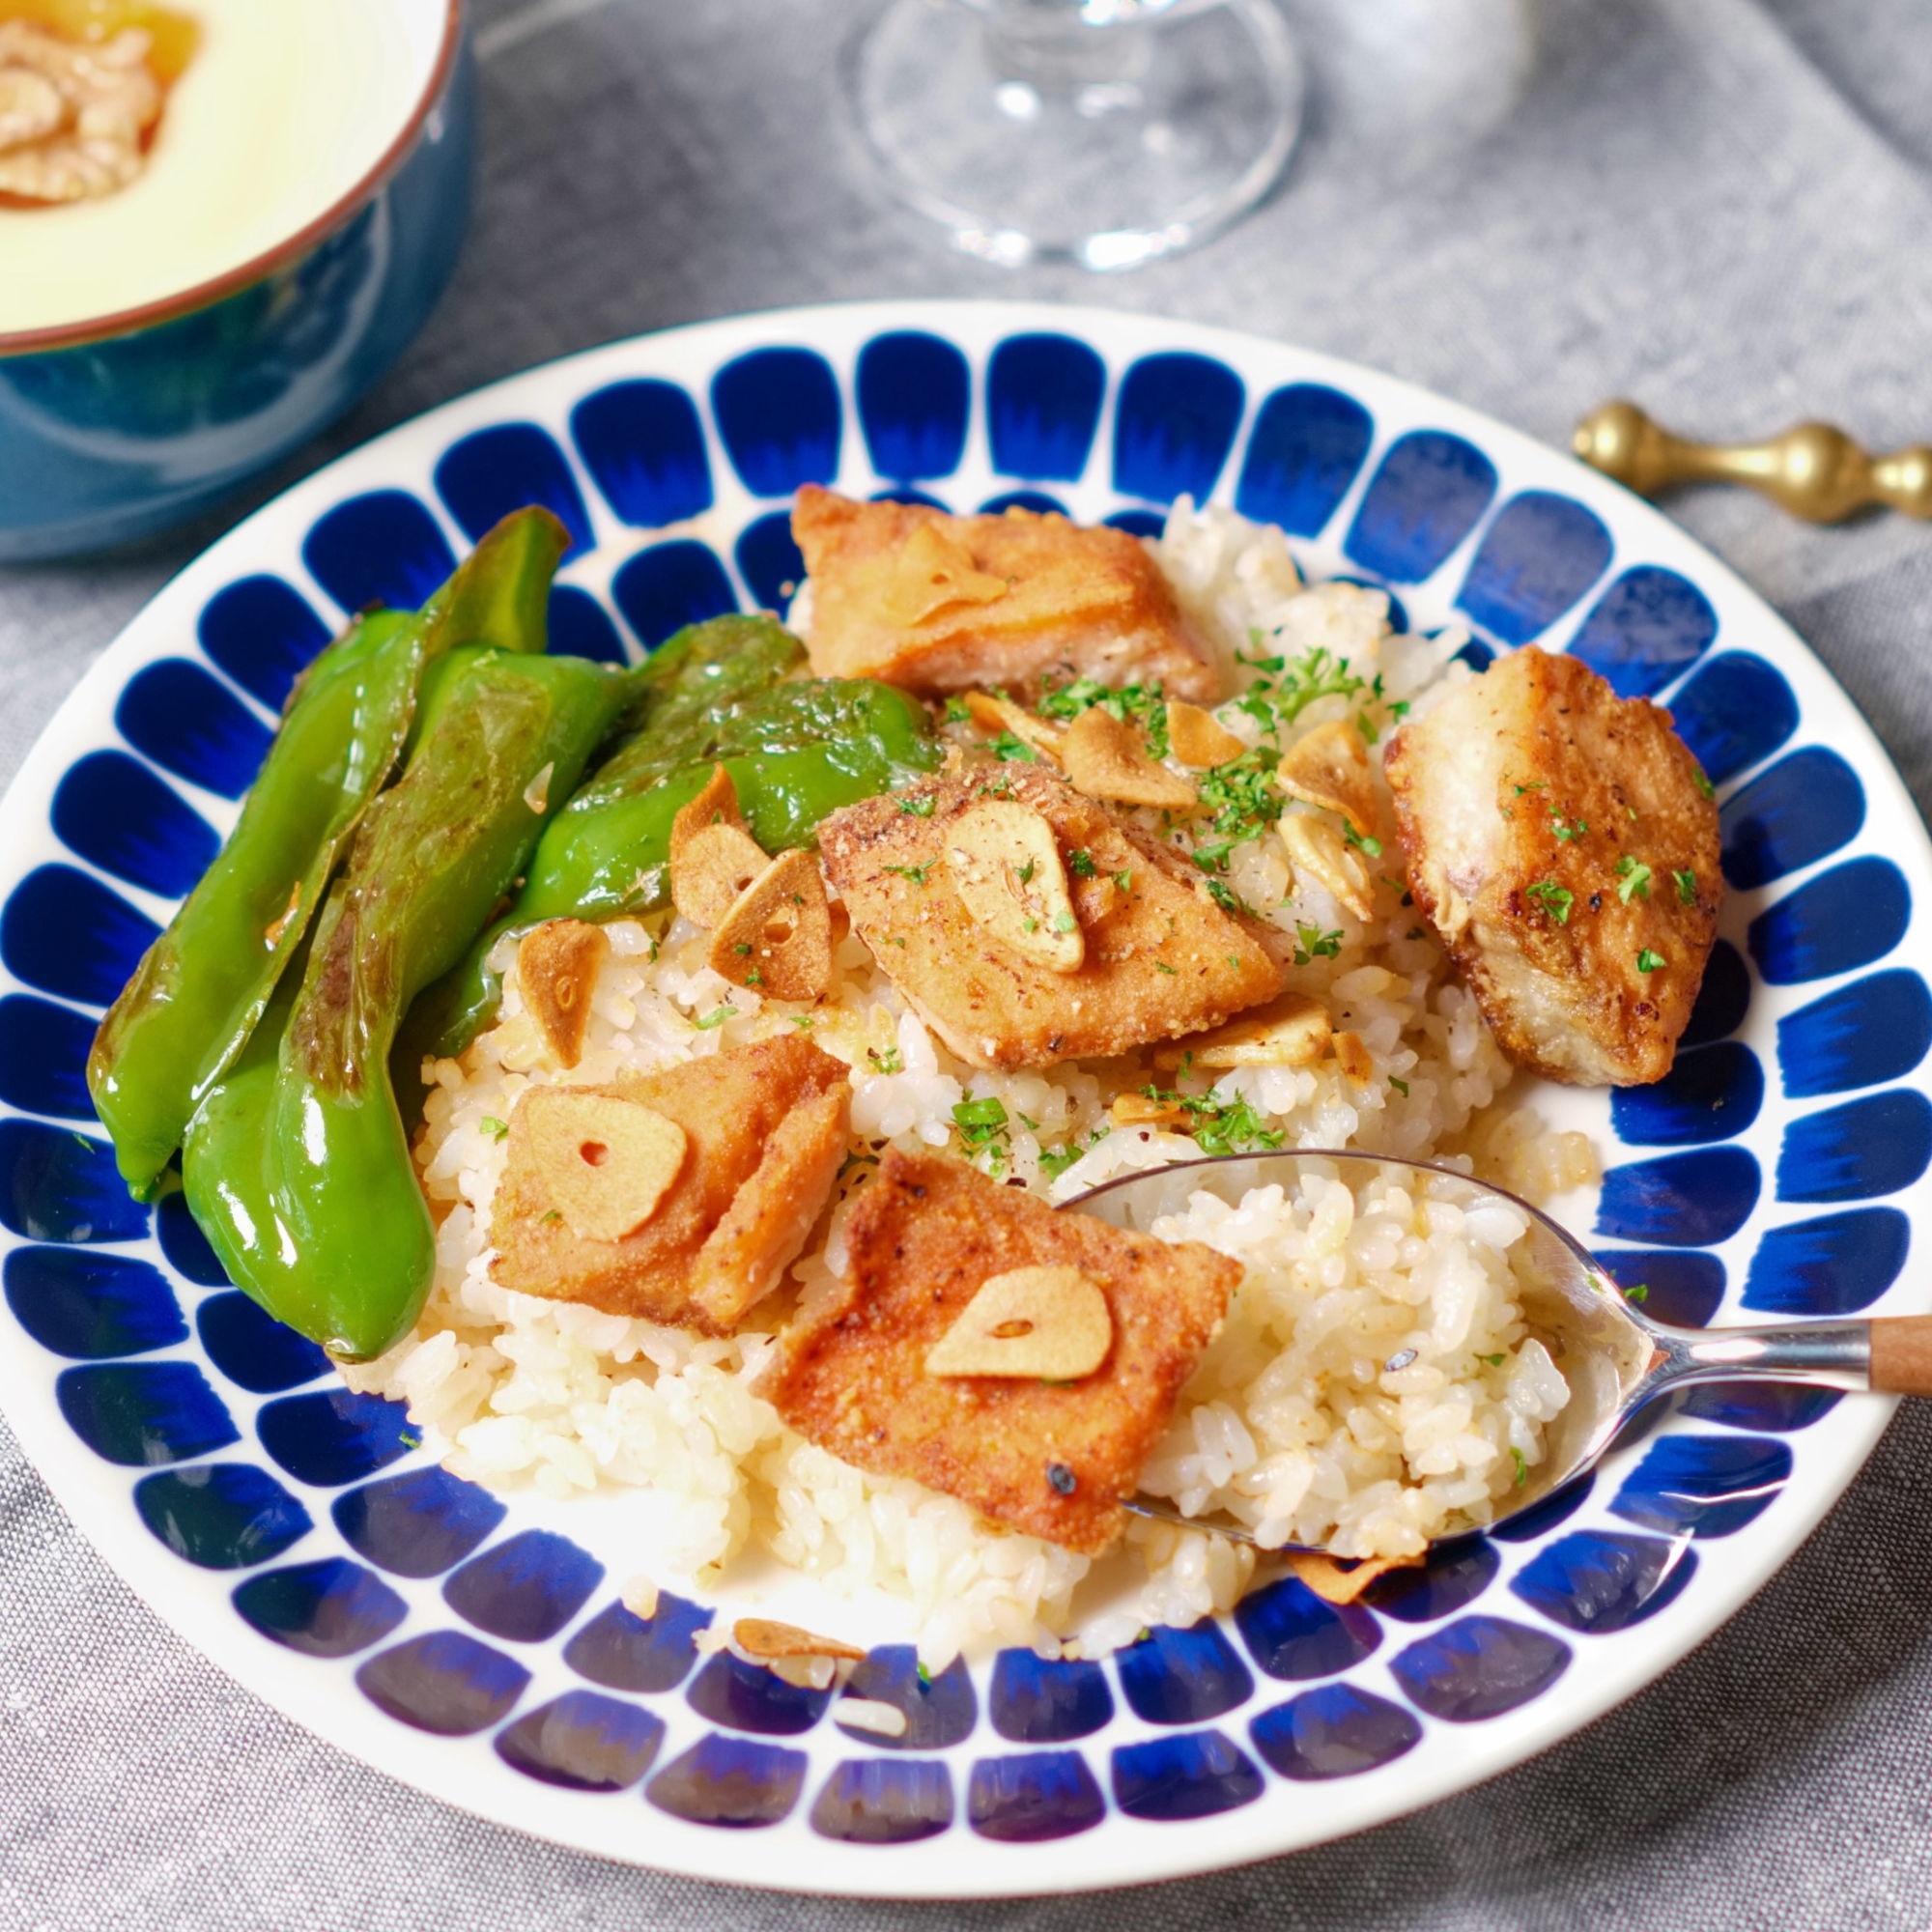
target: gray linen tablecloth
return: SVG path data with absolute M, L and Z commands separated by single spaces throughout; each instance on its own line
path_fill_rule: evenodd
M 405 361 L 343 426 L 236 504 L 179 535 L 88 564 L 0 570 L 0 779 L 7 778 L 81 671 L 160 583 L 255 503 L 340 450 L 472 385 L 610 337 L 744 309 L 836 298 L 941 294 L 1109 302 L 1266 332 L 1393 370 L 1560 443 L 1583 408 L 1628 392 L 1671 423 L 1715 436 L 1752 435 L 1817 413 L 1880 445 L 1932 434 L 1932 24 L 1920 0 L 1291 0 L 1319 74 L 1318 104 L 1287 186 L 1260 215 L 1199 255 L 1122 280 L 980 269 L 878 204 L 850 177 L 832 127 L 831 58 L 853 0 L 478 0 L 485 90 L 483 180 L 475 229 L 452 293 Z M 604 1863 L 485 1825 L 364 1769 L 265 1707 L 162 1627 L 98 1560 L 0 1428 L 0 1926 L 69 1931 L 554 1928 L 1182 1928 L 1923 1927 L 1932 1921 L 1932 1413 L 1904 1411 L 1842 1505 L 1788 1569 L 1716 1637 L 1644 1694 L 1548 1754 L 1465 1796 L 1344 1843 L 1220 1876 L 1103 1897 L 988 1906 L 891 1907 L 734 1890 Z M 1682 518 L 1806 634 L 1876 725 L 1922 805 L 1932 799 L 1932 710 L 1918 614 L 1932 599 L 1932 532 L 1897 519 L 1813 532 L 1744 496 L 1711 495 L 1680 503 Z

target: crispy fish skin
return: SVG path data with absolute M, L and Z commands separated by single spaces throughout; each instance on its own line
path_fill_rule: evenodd
M 1166 1428 L 1179 1393 L 1220 1325 L 1242 1266 L 1199 1243 L 1171 1244 L 1055 1209 L 941 1154 L 888 1152 L 847 1220 L 848 1261 L 843 1292 L 787 1331 L 758 1387 L 793 1429 L 845 1461 L 879 1474 L 906 1475 L 966 1501 L 995 1521 L 1088 1554 L 1101 1553 L 1118 1539 L 1142 1466 Z M 1075 1266 L 1103 1291 L 1113 1324 L 1113 1345 L 1097 1372 L 1076 1381 L 927 1375 L 923 1360 L 988 1278 L 1022 1266 Z
M 846 1066 L 803 1037 L 788 1035 L 608 1085 L 576 1090 L 641 1103 L 678 1123 L 690 1141 L 682 1172 L 660 1207 L 640 1228 L 611 1242 L 581 1238 L 554 1210 L 522 1108 L 510 1114 L 506 1167 L 491 1208 L 497 1282 L 519 1292 L 717 1334 L 728 1334 L 796 1257 L 829 1194 L 848 1143 L 850 1087 Z
M 1160 680 L 1170 695 L 1207 704 L 1220 697 L 1220 671 L 1139 538 L 1110 527 L 1077 526 L 1064 517 L 1014 509 L 1003 514 L 957 517 L 923 505 L 857 502 L 810 484 L 799 491 L 791 525 L 814 587 L 810 660 L 818 676 L 874 677 L 927 696 L 995 686 L 1025 696 L 1037 691 L 1043 672 L 1087 673 L 1111 686 Z
M 1210 1027 L 1279 993 L 1283 973 L 1251 923 L 1214 906 L 1200 873 L 1174 853 L 1035 765 L 980 765 L 921 783 L 904 796 L 867 799 L 833 814 L 819 827 L 820 856 L 858 931 L 895 984 L 958 1058 L 977 1067 L 1006 1069 L 1119 1053 Z M 1016 800 L 1038 810 L 1051 826 L 1063 856 L 1086 851 L 1093 875 L 1070 877 L 1071 898 L 1085 940 L 1085 961 L 1076 973 L 1057 973 L 1034 963 L 985 931 L 967 911 L 947 863 L 946 833 L 983 794 Z M 928 797 L 933 807 L 926 816 L 904 808 Z
M 1463 974 L 1502 1049 L 1515 1063 L 1567 1084 L 1626 1086 L 1653 1083 L 1668 1073 L 1714 942 L 1722 895 L 1718 810 L 1695 759 L 1674 731 L 1669 712 L 1643 699 L 1623 700 L 1581 661 L 1526 646 L 1507 656 L 1392 739 L 1384 756 L 1412 895 Z

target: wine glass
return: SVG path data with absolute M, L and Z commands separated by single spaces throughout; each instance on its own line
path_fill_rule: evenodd
M 959 249 L 1003 266 L 1060 260 L 1101 271 L 1127 269 L 1197 244 L 1250 211 L 1277 183 L 1299 131 L 1303 84 L 1297 48 L 1273 0 L 876 0 L 843 49 L 839 71 L 851 124 L 872 171 L 898 200 L 945 225 Z

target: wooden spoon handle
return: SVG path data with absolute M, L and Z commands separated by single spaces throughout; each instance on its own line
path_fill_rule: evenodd
M 1870 1386 L 1877 1392 L 1932 1396 L 1932 1316 L 1878 1319 L 1870 1322 L 1871 1354 Z

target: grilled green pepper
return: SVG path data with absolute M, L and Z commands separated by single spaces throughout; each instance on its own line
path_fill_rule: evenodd
M 531 510 L 497 525 L 420 613 L 380 612 L 361 617 L 304 672 L 233 834 L 104 1018 L 91 1052 L 87 1076 L 98 1113 L 113 1139 L 119 1170 L 137 1198 L 151 1198 L 197 1104 L 248 1038 L 311 922 L 329 877 L 362 816 L 404 753 L 424 667 L 457 644 L 482 639 L 514 651 L 542 652 L 549 582 L 570 537 L 547 511 Z
M 426 711 L 423 735 L 402 778 L 372 806 L 317 923 L 300 986 L 276 1007 L 280 1027 L 260 1026 L 244 1054 L 208 1094 L 187 1130 L 183 1170 L 189 1208 L 232 1277 L 272 1315 L 346 1359 L 368 1359 L 394 1345 L 412 1325 L 433 1278 L 434 1232 L 388 1075 L 388 1055 L 398 1022 L 418 990 L 455 964 L 527 862 L 543 826 L 569 794 L 628 696 L 623 673 L 582 659 L 460 652 Z
M 669 898 L 668 849 L 672 819 L 722 762 L 730 774 L 753 837 L 769 853 L 811 844 L 820 820 L 843 806 L 900 786 L 938 767 L 942 755 L 923 707 L 893 687 L 867 680 L 804 680 L 771 683 L 775 646 L 751 625 L 777 631 L 769 619 L 727 619 L 694 628 L 663 647 L 682 651 L 638 732 L 605 762 L 546 831 L 515 904 L 474 945 L 461 967 L 426 993 L 404 1029 L 395 1071 L 400 1092 L 412 1092 L 422 1058 L 460 1054 L 494 1014 L 501 982 L 486 962 L 500 936 L 562 916 L 600 922 L 664 905 Z M 749 639 L 756 679 L 746 678 L 740 653 Z M 692 702 L 692 693 L 709 693 L 711 701 Z

